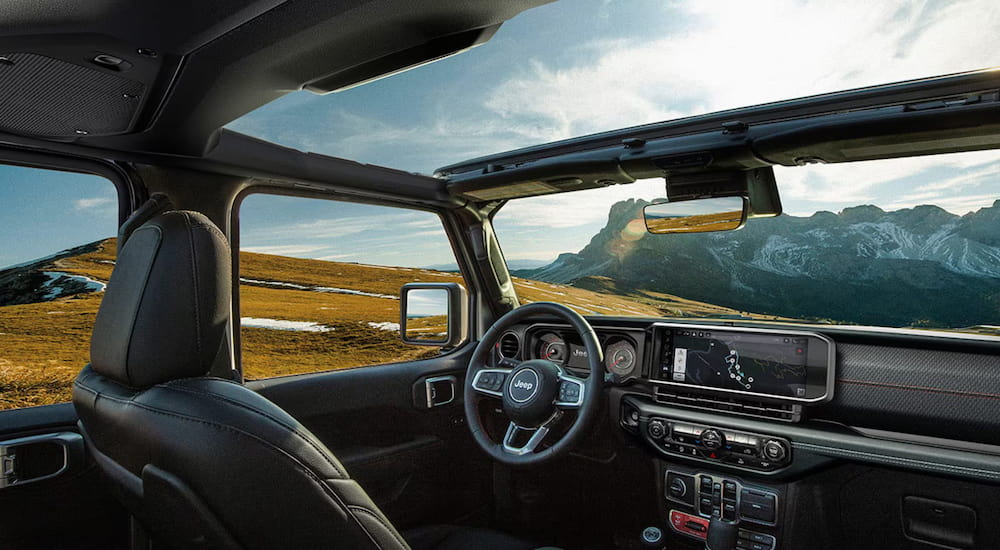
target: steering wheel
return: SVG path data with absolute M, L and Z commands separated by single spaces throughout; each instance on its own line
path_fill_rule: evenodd
M 464 405 L 467 422 L 477 444 L 496 461 L 513 466 L 535 465 L 564 455 L 581 441 L 593 425 L 599 412 L 604 380 L 603 353 L 594 330 L 582 316 L 562 304 L 548 302 L 535 302 L 516 308 L 499 319 L 485 334 L 475 350 L 468 367 L 464 392 Z M 586 350 L 590 376 L 584 379 L 569 374 L 556 364 L 546 359 L 534 359 L 522 362 L 505 358 L 497 368 L 489 367 L 488 359 L 504 333 L 515 325 L 537 315 L 552 315 L 571 325 L 579 335 Z M 483 399 L 497 399 L 502 401 L 502 410 L 510 423 L 502 442 L 494 442 L 486 432 L 479 414 L 479 402 Z M 566 410 L 579 410 L 577 418 L 564 436 L 545 449 L 539 450 L 539 446 Z

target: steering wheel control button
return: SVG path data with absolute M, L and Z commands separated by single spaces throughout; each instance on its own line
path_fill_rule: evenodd
M 487 371 L 480 371 L 475 380 L 474 386 L 477 390 L 500 393 L 506 378 L 506 373 L 497 371 Z
M 563 381 L 560 385 L 557 399 L 560 404 L 570 404 L 574 405 L 579 404 L 582 394 L 582 387 L 577 383 L 569 381 Z
M 650 437 L 657 440 L 662 439 L 667 433 L 667 424 L 661 420 L 657 419 L 649 422 L 647 427 L 647 431 Z

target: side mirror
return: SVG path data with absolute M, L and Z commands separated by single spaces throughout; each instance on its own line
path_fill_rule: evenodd
M 466 340 L 468 333 L 468 302 L 466 290 L 458 283 L 408 283 L 403 286 L 401 292 L 401 310 L 400 333 L 403 342 L 409 344 L 448 347 L 455 347 Z
M 746 223 L 749 211 L 747 198 L 738 196 L 728 196 L 650 204 L 645 207 L 643 211 L 647 232 L 655 234 L 690 233 L 736 230 L 740 228 Z

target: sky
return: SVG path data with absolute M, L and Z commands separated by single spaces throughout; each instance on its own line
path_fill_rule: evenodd
M 303 150 L 427 174 L 439 167 L 465 159 L 594 132 L 850 88 L 1000 66 L 1000 4 L 994 0 L 858 1 L 846 0 L 702 1 L 656 0 L 564 0 L 527 11 L 504 25 L 491 41 L 466 53 L 343 92 L 322 96 L 296 91 L 229 124 L 228 128 Z M 413 211 L 400 213 L 341 203 L 322 204 L 262 195 L 244 203 L 242 244 L 245 249 L 386 265 L 435 265 L 449 263 L 450 251 L 428 232 L 441 230 Z M 890 210 L 931 203 L 959 214 L 987 206 L 1000 196 L 1000 153 L 979 153 L 775 170 L 785 211 L 796 216 L 868 203 Z M 626 198 L 653 199 L 664 195 L 663 181 L 654 180 L 605 189 L 512 201 L 496 217 L 497 230 L 508 261 L 548 262 L 559 253 L 579 251 L 604 224 L 610 204 Z M 24 249 L 44 250 L 71 245 L 44 239 L 49 229 L 7 231 L 21 222 L 43 223 L 34 213 L 4 213 L 0 265 L 24 260 Z M 14 169 L 0 169 L 0 205 L 38 192 L 12 184 L 23 179 Z M 66 234 L 78 240 L 99 227 L 74 215 L 58 219 Z M 73 201 L 107 198 L 99 193 L 75 187 L 57 194 Z

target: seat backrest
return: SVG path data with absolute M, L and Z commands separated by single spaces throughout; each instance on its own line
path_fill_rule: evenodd
M 91 362 L 76 379 L 73 398 L 88 447 L 118 497 L 159 543 L 174 548 L 266 549 L 295 548 L 405 549 L 407 544 L 329 450 L 301 424 L 271 402 L 235 382 L 206 376 L 226 340 L 232 282 L 230 253 L 226 239 L 208 219 L 195 212 L 173 211 L 158 215 L 135 231 L 121 250 L 96 321 L 91 345 Z

